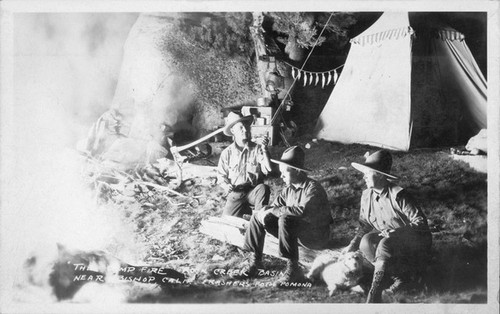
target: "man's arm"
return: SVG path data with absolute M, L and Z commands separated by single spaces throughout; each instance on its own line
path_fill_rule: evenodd
M 405 190 L 401 190 L 396 197 L 396 201 L 401 210 L 395 209 L 398 214 L 400 214 L 400 218 L 407 224 L 405 226 L 394 229 L 387 229 L 382 231 L 381 235 L 387 238 L 398 236 L 399 233 L 405 230 L 410 229 L 427 232 L 429 231 L 426 217 L 423 213 L 409 194 Z
M 264 175 L 268 175 L 271 172 L 272 168 L 269 153 L 267 148 L 269 141 L 269 140 L 266 136 L 262 138 L 258 139 L 257 143 L 258 155 L 258 161 L 261 167 L 262 172 Z
M 218 164 L 217 173 L 218 171 L 218 182 L 223 189 L 228 193 L 232 191 L 233 187 L 230 181 L 228 176 L 229 172 L 228 166 L 229 162 L 229 152 L 226 148 L 226 150 L 222 151 Z
M 359 221 L 358 220 L 359 225 L 356 231 L 356 234 L 350 242 L 347 247 L 343 249 L 345 253 L 346 252 L 350 252 L 355 251 L 359 249 L 359 245 L 361 240 L 364 235 L 365 234 L 373 230 L 373 228 L 367 222 L 364 218 L 360 216 Z
M 428 229 L 427 219 L 422 211 L 416 204 L 416 203 L 409 193 L 403 190 L 397 194 L 396 201 L 401 209 L 401 211 L 406 217 L 409 223 L 407 227 L 415 229 L 419 229 L 426 230 Z
M 300 217 L 302 217 L 306 211 L 313 210 L 321 206 L 326 206 L 327 202 L 322 195 L 323 194 L 319 188 L 313 185 L 307 188 L 307 189 L 303 194 L 297 205 L 286 204 L 287 195 L 290 191 L 287 189 L 283 190 L 273 204 L 273 208 L 272 212 L 275 216 L 279 217 L 282 215 L 290 215 Z
M 373 230 L 373 228 L 368 222 L 365 216 L 365 206 L 368 206 L 369 199 L 369 195 L 365 189 L 362 195 L 360 203 L 360 211 L 358 221 L 359 225 L 356 231 L 356 234 L 350 242 L 347 247 L 343 249 L 343 253 L 355 251 L 359 249 L 359 245 L 362 238 L 365 234 Z

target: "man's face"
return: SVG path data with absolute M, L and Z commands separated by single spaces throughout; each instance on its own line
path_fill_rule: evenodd
M 231 128 L 231 133 L 232 131 L 234 137 L 234 141 L 240 146 L 242 146 L 247 143 L 249 139 L 249 135 L 248 128 L 242 122 L 238 122 L 233 126 Z
M 381 189 L 385 186 L 386 180 L 385 176 L 377 172 L 370 170 L 365 170 L 364 175 L 363 179 L 364 179 L 367 186 L 367 188 Z
M 286 185 L 295 184 L 293 183 L 298 183 L 299 171 L 295 169 L 282 164 L 279 164 L 279 169 L 281 173 L 281 177 L 285 184 Z

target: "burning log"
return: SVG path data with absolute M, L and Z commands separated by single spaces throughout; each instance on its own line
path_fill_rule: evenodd
M 72 299 L 79 290 L 87 283 L 109 284 L 133 282 L 152 284 L 156 284 L 162 286 L 166 286 L 184 283 L 186 279 L 185 275 L 173 269 L 160 266 L 135 266 L 124 262 L 113 256 L 102 251 L 70 251 L 61 245 L 58 245 L 59 255 L 53 266 L 52 271 L 49 276 L 49 282 L 52 287 L 54 295 L 60 300 Z
M 105 196 L 106 190 L 124 190 L 125 183 L 133 183 L 137 185 L 144 185 L 148 188 L 153 188 L 161 191 L 165 191 L 178 196 L 185 196 L 175 191 L 182 185 L 182 165 L 186 161 L 198 158 L 205 158 L 211 155 L 212 150 L 210 145 L 205 144 L 203 150 L 197 146 L 212 137 L 222 132 L 225 128 L 220 128 L 191 143 L 181 146 L 174 146 L 169 140 L 170 152 L 153 140 L 146 142 L 140 140 L 128 138 L 123 138 L 115 141 L 105 154 L 98 160 L 90 155 L 85 156 L 90 161 L 89 180 L 96 190 L 98 198 Z M 184 156 L 179 153 L 186 150 L 191 156 Z M 170 160 L 164 157 L 168 155 L 169 152 L 174 160 Z M 188 150 L 195 147 L 195 154 Z M 138 187 L 139 193 L 143 193 L 142 188 Z M 139 156 L 143 155 L 145 151 L 145 158 Z
M 121 194 L 125 193 L 128 185 L 135 185 L 137 193 L 142 193 L 149 192 L 149 188 L 151 188 L 181 197 L 185 197 L 184 195 L 176 191 L 175 188 L 180 186 L 182 179 L 180 173 L 180 169 L 176 163 L 165 158 L 160 159 L 156 164 L 150 164 L 141 168 L 137 168 L 133 174 L 130 174 L 117 168 L 111 163 L 104 161 L 100 161 L 87 155 L 88 166 L 87 171 L 87 180 L 91 186 L 95 189 L 98 198 L 105 198 L 105 193 L 110 190 L 115 191 Z M 172 188 L 169 183 L 175 181 Z
M 138 165 L 133 169 L 128 171 L 122 169 L 115 161 L 107 160 L 99 160 L 87 155 L 87 180 L 96 192 L 96 202 L 107 201 L 118 199 L 141 203 L 143 208 L 159 208 L 159 203 L 165 200 L 174 207 L 198 202 L 196 198 L 192 198 L 192 201 L 179 201 L 171 199 L 170 197 L 188 198 L 189 197 L 175 190 L 182 185 L 183 172 L 190 177 L 192 183 L 194 177 L 201 177 L 210 180 L 204 184 L 216 184 L 216 167 L 205 166 L 183 163 L 190 158 L 183 158 L 178 152 L 189 150 L 215 134 L 222 132 L 221 128 L 210 134 L 192 143 L 179 147 L 172 146 L 173 154 L 176 161 L 165 158 L 156 159 L 155 162 Z M 199 156 L 207 156 L 211 154 L 211 146 L 207 145 L 204 150 L 197 149 Z

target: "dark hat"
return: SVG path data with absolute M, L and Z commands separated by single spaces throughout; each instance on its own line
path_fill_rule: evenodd
M 398 177 L 391 174 L 390 173 L 392 165 L 392 157 L 389 151 L 385 150 L 380 150 L 370 155 L 367 153 L 365 156 L 366 160 L 362 164 L 354 162 L 350 164 L 356 169 L 364 173 L 367 170 L 372 170 L 388 177 L 395 180 L 399 179 Z
M 232 136 L 233 135 L 231 129 L 236 123 L 249 120 L 252 119 L 253 121 L 253 115 L 243 116 L 241 114 L 233 112 L 230 112 L 226 118 L 226 124 L 223 130 L 223 133 L 228 136 Z
M 294 168 L 301 171 L 307 171 L 305 172 L 311 171 L 311 170 L 304 168 L 304 164 L 305 154 L 303 150 L 300 147 L 296 146 L 292 146 L 284 151 L 280 160 L 277 160 L 271 159 L 271 161 L 278 164 L 282 164 L 292 168 Z

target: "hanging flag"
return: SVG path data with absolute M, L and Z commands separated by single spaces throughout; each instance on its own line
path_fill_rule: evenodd
M 336 70 L 344 65 L 328 71 L 320 72 L 314 72 L 304 71 L 289 64 L 291 68 L 291 75 L 294 80 L 298 80 L 303 79 L 303 86 L 309 85 L 313 85 L 314 81 L 314 86 L 318 86 L 321 81 L 321 87 L 323 88 L 331 83 L 336 84 L 339 78 L 339 72 Z
M 331 72 L 328 72 L 328 78 L 326 84 L 327 85 L 329 85 L 332 77 L 331 76 Z

